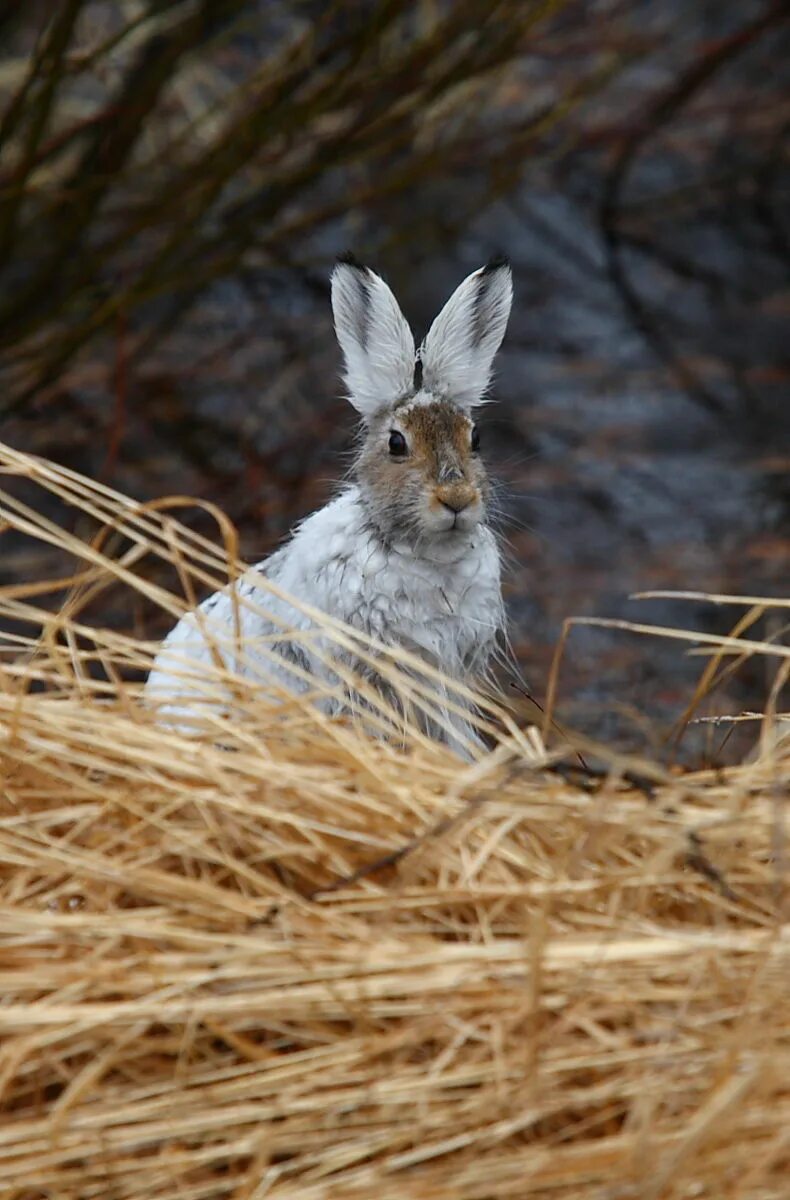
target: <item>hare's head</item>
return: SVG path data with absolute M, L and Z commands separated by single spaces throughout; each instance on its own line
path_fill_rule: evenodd
M 511 270 L 505 260 L 494 260 L 466 278 L 441 310 L 416 354 L 413 336 L 388 285 L 376 274 L 349 257 L 337 263 L 332 280 L 332 300 L 336 332 L 344 355 L 349 399 L 363 419 L 364 435 L 357 466 L 358 483 L 373 520 L 382 533 L 396 541 L 457 540 L 486 519 L 487 477 L 479 453 L 479 436 L 473 417 L 474 408 L 484 402 L 494 357 L 504 336 L 512 298 Z

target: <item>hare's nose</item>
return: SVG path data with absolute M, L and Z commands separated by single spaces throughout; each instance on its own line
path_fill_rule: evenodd
M 468 484 L 459 483 L 438 487 L 436 494 L 437 498 L 444 507 L 455 514 L 459 513 L 475 502 L 477 495 L 476 490 Z

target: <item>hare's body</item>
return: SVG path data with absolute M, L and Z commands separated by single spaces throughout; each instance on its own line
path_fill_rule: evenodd
M 160 703 L 162 714 L 180 724 L 206 705 L 203 681 L 218 653 L 232 671 L 266 685 L 285 685 L 292 691 L 306 691 L 313 681 L 337 682 L 325 659 L 343 657 L 345 665 L 357 674 L 369 674 L 365 664 L 339 652 L 329 639 L 289 639 L 283 630 L 304 631 L 311 628 L 310 616 L 255 581 L 263 575 L 280 589 L 385 644 L 405 648 L 458 682 L 473 683 L 487 666 L 503 624 L 498 548 L 490 529 L 480 526 L 453 547 L 425 545 L 423 556 L 415 555 L 407 545 L 386 545 L 369 520 L 357 488 L 350 488 L 301 524 L 285 547 L 247 572 L 235 586 L 242 603 L 235 605 L 229 589 L 212 594 L 200 607 L 198 619 L 192 614 L 182 619 L 167 638 L 147 684 L 147 695 Z M 345 705 L 325 700 L 324 709 L 337 714 Z M 238 613 L 238 636 L 234 626 L 234 608 Z
M 338 267 L 332 284 L 336 324 L 345 356 L 351 397 L 365 421 L 365 436 L 356 467 L 356 483 L 300 524 L 288 542 L 234 585 L 209 597 L 197 611 L 184 617 L 166 639 L 145 689 L 169 721 L 184 724 L 217 693 L 204 682 L 215 662 L 258 684 L 302 693 L 322 682 L 331 688 L 318 703 L 333 714 L 354 703 L 332 664 L 371 679 L 370 663 L 319 631 L 299 603 L 320 610 L 385 645 L 405 649 L 456 682 L 473 685 L 485 671 L 504 625 L 498 546 L 485 518 L 487 486 L 469 410 L 481 398 L 509 311 L 510 279 L 508 267 L 497 263 L 469 277 L 436 320 L 422 348 L 423 383 L 414 381 L 414 343 L 388 287 L 369 270 L 347 262 Z M 436 733 L 443 724 L 470 734 L 466 721 L 439 698 L 440 722 L 427 722 Z M 262 581 L 263 576 L 276 586 L 274 594 Z

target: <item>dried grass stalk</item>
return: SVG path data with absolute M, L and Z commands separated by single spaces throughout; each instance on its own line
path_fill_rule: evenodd
M 497 733 L 495 749 L 468 765 L 411 731 L 375 741 L 347 722 L 327 721 L 303 700 L 276 703 L 256 695 L 220 663 L 214 681 L 238 688 L 239 715 L 197 741 L 156 726 L 129 677 L 150 662 L 154 644 L 91 623 L 104 589 L 118 585 L 177 616 L 195 590 L 241 570 L 228 526 L 225 552 L 179 525 L 166 509 L 141 506 L 63 468 L 2 448 L 2 471 L 49 494 L 46 504 L 20 502 L 16 482 L 0 499 L 3 527 L 55 545 L 64 552 L 64 580 L 5 588 L 0 609 L 7 630 L 0 670 L 0 980 L 0 1195 L 6 1200 L 220 1200 L 354 1200 L 540 1198 L 784 1197 L 790 1165 L 790 1031 L 784 818 L 790 771 L 786 742 L 766 735 L 759 755 L 735 769 L 674 777 L 643 763 L 655 784 L 651 798 L 624 781 L 622 760 L 611 754 L 611 777 L 586 790 L 545 769 L 551 758 L 535 731 L 523 731 L 491 703 L 482 722 Z M 93 521 L 94 536 L 76 536 L 47 518 L 53 496 Z M 154 583 L 153 561 L 175 563 L 184 597 Z M 400 664 L 392 655 L 383 667 L 397 684 Z

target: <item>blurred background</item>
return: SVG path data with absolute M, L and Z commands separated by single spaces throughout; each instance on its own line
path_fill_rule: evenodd
M 15 447 L 48 456 L 143 500 L 171 494 L 197 495 L 221 505 L 238 526 L 246 559 L 265 556 L 298 518 L 326 500 L 347 465 L 355 421 L 340 392 L 327 277 L 335 255 L 349 248 L 388 278 L 419 338 L 456 283 L 495 252 L 513 262 L 516 296 L 492 403 L 480 416 L 487 458 L 501 485 L 514 648 L 531 690 L 540 699 L 564 617 L 606 616 L 727 633 L 742 611 L 702 602 L 630 601 L 628 593 L 653 587 L 787 596 L 790 579 L 790 170 L 790 23 L 786 4 L 758 0 L 605 0 L 577 3 L 560 0 L 122 0 L 7 3 L 0 4 L 0 436 Z M 570 637 L 562 673 L 559 713 L 579 728 L 631 744 L 657 744 L 683 709 L 703 665 L 683 644 L 582 627 Z M 739 666 L 700 710 L 710 715 L 761 707 L 769 684 L 764 659 Z M 42 578 L 63 567 L 45 549 L 4 534 L 0 546 L 0 584 Z M 119 595 L 92 618 L 159 635 L 157 615 Z M 728 724 L 696 726 L 688 746 L 715 761 L 732 728 Z M 751 632 L 785 639 L 782 623 L 765 617 Z M 753 731 L 741 725 L 728 748 Z

